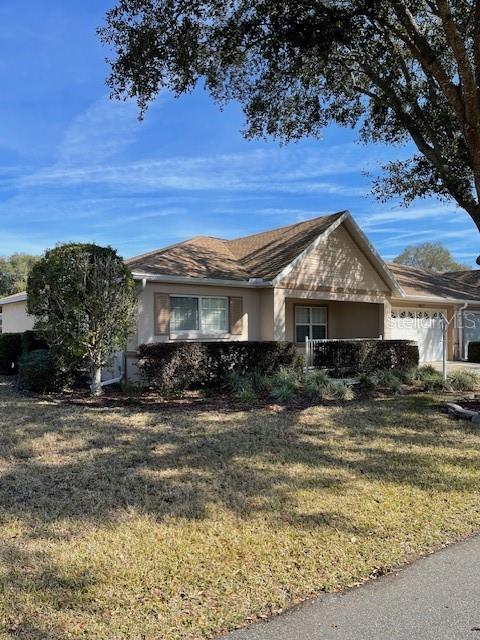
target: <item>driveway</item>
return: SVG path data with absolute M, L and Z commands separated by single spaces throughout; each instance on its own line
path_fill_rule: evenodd
M 448 361 L 447 365 L 449 372 L 457 370 L 473 371 L 474 372 L 480 374 L 480 363 L 474 363 L 459 361 Z M 437 370 L 443 372 L 443 361 L 433 361 L 435 362 L 423 363 L 420 364 L 424 365 L 428 364 L 432 366 Z
M 267 623 L 257 625 L 228 634 L 223 640 L 459 640 L 480 639 L 480 537 L 448 547 L 393 574 L 340 594 L 328 594 L 299 606 Z

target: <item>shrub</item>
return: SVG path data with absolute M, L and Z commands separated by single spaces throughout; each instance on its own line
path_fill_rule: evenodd
M 331 381 L 326 372 L 321 370 L 307 374 L 305 378 L 303 389 L 304 395 L 311 400 L 321 400 L 327 397 L 330 391 Z
M 369 390 L 373 390 L 377 388 L 379 384 L 379 378 L 377 374 L 375 373 L 368 374 L 364 373 L 360 375 L 359 381 L 361 386 L 365 389 Z
M 206 387 L 219 388 L 224 385 L 229 374 L 234 371 L 241 377 L 255 372 L 261 376 L 274 374 L 282 367 L 297 368 L 301 367 L 301 360 L 293 343 L 277 342 L 241 342 L 163 343 L 139 346 L 139 367 L 148 383 L 158 388 L 169 388 L 188 389 Z
M 472 391 L 476 390 L 479 386 L 480 382 L 480 377 L 477 373 L 466 371 L 458 370 L 451 373 L 448 377 L 448 382 L 451 388 L 456 391 Z
M 18 384 L 21 389 L 37 392 L 52 391 L 56 386 L 56 373 L 54 363 L 50 353 L 46 350 L 34 350 L 19 357 L 18 364 Z
M 386 388 L 393 393 L 399 393 L 401 386 L 401 381 L 399 377 L 395 373 L 390 370 L 378 372 L 378 375 L 379 384 Z
M 412 367 L 406 369 L 397 371 L 396 373 L 402 382 L 407 385 L 414 385 L 417 378 L 418 367 Z
M 355 395 L 354 391 L 351 385 L 350 385 L 344 381 L 337 381 L 331 383 L 330 389 L 330 393 L 331 397 L 340 401 L 350 401 L 354 399 Z
M 271 387 L 270 394 L 276 400 L 282 402 L 287 402 L 294 396 L 298 394 L 302 387 L 302 375 L 300 370 L 282 367 L 277 373 L 272 376 L 270 387 Z
M 241 402 L 247 404 L 253 402 L 256 398 L 256 394 L 252 386 L 248 383 L 247 383 L 237 391 L 234 395 L 235 398 Z
M 476 363 L 480 363 L 480 342 L 476 341 L 473 341 L 468 343 L 468 361 L 471 362 Z
M 417 368 L 416 377 L 418 381 L 422 382 L 426 379 L 433 377 L 431 376 L 436 376 L 439 372 L 431 365 L 424 365 Z
M 22 353 L 22 333 L 6 333 L 0 335 L 0 374 L 7 375 L 13 375 L 17 373 L 18 369 L 18 360 Z
M 406 340 L 386 340 L 363 339 L 359 340 L 334 340 L 323 342 L 313 343 L 313 365 L 317 368 L 327 369 L 331 375 L 338 377 L 355 375 L 360 372 L 368 374 L 380 370 L 406 369 L 418 366 L 419 358 L 418 346 L 414 343 Z
M 32 351 L 41 350 L 48 350 L 49 347 L 44 338 L 38 335 L 35 331 L 31 330 L 27 330 L 21 334 L 21 343 L 22 353 L 28 353 Z
M 122 394 L 128 397 L 138 397 L 142 395 L 143 391 L 143 386 L 140 384 L 133 381 L 123 381 L 121 384 L 121 388 Z
M 423 386 L 423 390 L 431 392 L 448 390 L 448 383 L 444 382 L 442 374 L 431 367 L 423 367 L 424 371 L 421 372 L 420 378 L 419 378 Z

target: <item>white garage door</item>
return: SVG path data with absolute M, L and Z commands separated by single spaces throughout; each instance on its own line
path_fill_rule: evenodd
M 446 315 L 446 311 L 413 308 L 411 309 L 392 309 L 392 339 L 405 339 L 417 342 L 419 349 L 420 361 L 425 362 L 441 360 L 443 355 L 442 318 L 442 312 Z

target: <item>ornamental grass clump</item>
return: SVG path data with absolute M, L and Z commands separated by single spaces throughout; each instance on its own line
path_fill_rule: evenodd
M 457 370 L 452 372 L 448 377 L 448 382 L 453 391 L 474 391 L 479 388 L 480 384 L 480 377 L 477 373 L 468 371 L 461 370 Z
M 303 373 L 297 369 L 285 368 L 281 368 L 277 373 L 272 376 L 270 394 L 273 399 L 280 402 L 288 402 L 301 391 L 303 384 Z
M 309 400 L 322 400 L 328 397 L 331 390 L 331 380 L 325 370 L 317 370 L 305 376 L 303 387 L 303 393 Z

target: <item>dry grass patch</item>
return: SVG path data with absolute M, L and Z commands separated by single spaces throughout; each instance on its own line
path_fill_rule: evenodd
M 480 529 L 480 433 L 468 423 L 451 421 L 439 412 L 440 400 L 422 395 L 295 411 L 267 409 L 249 412 L 167 411 L 123 407 L 118 409 L 72 406 L 19 396 L 5 383 L 0 385 L 0 638 L 38 640 L 92 639 L 200 639 L 239 626 L 321 591 L 341 588 L 382 572 L 412 556 Z

